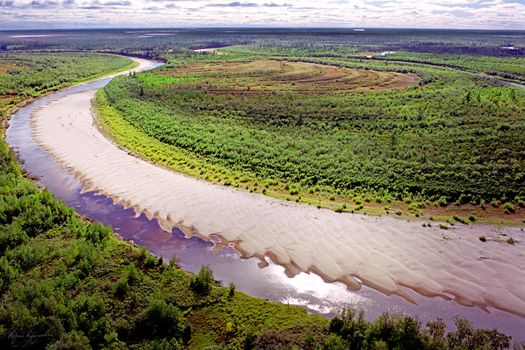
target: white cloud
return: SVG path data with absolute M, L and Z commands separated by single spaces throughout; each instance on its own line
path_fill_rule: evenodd
M 244 1 L 226 0 L 20 0 L 0 0 L 0 29 L 42 27 L 95 26 L 130 26 L 145 27 L 265 25 L 280 26 L 410 27 L 415 28 L 474 28 L 497 29 L 525 29 L 525 0 L 428 0 L 424 1 L 404 0 L 331 0 L 327 1 L 309 0 L 248 0 Z

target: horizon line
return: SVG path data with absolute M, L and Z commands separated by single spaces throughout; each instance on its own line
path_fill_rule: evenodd
M 73 31 L 88 30 L 166 30 L 189 29 L 277 29 L 289 29 L 298 30 L 305 29 L 309 30 L 322 29 L 353 30 L 363 29 L 364 30 L 413 30 L 464 31 L 503 31 L 525 32 L 525 28 L 521 29 L 507 29 L 477 28 L 450 28 L 442 27 L 438 28 L 430 27 L 419 28 L 415 27 L 377 27 L 355 26 L 288 26 L 284 25 L 280 26 L 262 25 L 216 25 L 180 26 L 158 27 L 136 26 L 124 26 L 100 27 L 94 26 L 74 27 L 52 27 L 14 28 L 4 29 L 0 27 L 0 32 L 29 31 L 62 31 L 69 30 Z

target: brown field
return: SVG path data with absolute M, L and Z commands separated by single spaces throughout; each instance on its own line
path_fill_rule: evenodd
M 420 79 L 416 74 L 408 73 L 383 72 L 370 70 L 356 69 L 311 63 L 270 60 L 257 60 L 240 62 L 198 63 L 164 71 L 163 75 L 177 76 L 181 75 L 198 77 L 197 82 L 177 84 L 174 88 L 178 90 L 203 90 L 211 93 L 224 94 L 238 93 L 249 94 L 272 92 L 320 93 L 379 90 L 395 88 L 406 88 L 417 84 Z
M 0 76 L 5 76 L 9 74 L 9 70 L 18 68 L 22 68 L 19 65 L 10 63 L 0 63 Z

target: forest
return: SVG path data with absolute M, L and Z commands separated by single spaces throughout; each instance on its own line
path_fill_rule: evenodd
M 292 200 L 330 207 L 340 211 L 360 211 L 370 202 L 379 210 L 389 211 L 389 206 L 401 207 L 404 211 L 419 216 L 425 211 L 437 212 L 444 207 L 481 217 L 502 216 L 507 219 L 519 219 L 525 199 L 525 159 L 523 151 L 523 135 L 525 131 L 525 90 L 486 77 L 480 74 L 504 75 L 519 79 L 523 76 L 521 59 L 509 58 L 438 56 L 431 61 L 421 54 L 396 54 L 386 59 L 372 60 L 333 50 L 330 57 L 312 51 L 280 46 L 270 49 L 263 45 L 227 47 L 211 54 L 174 54 L 167 56 L 168 64 L 157 70 L 114 79 L 99 95 L 97 104 L 102 128 L 118 142 L 138 154 L 169 167 L 211 181 Z M 432 66 L 448 62 L 463 69 Z M 409 60 L 429 61 L 426 65 Z

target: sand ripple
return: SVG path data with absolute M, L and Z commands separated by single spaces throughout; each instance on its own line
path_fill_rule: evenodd
M 300 204 L 284 202 L 263 196 L 216 185 L 163 169 L 129 155 L 100 134 L 93 123 L 90 102 L 96 91 L 88 91 L 63 97 L 36 111 L 31 118 L 35 140 L 44 147 L 64 166 L 85 184 L 85 190 L 103 193 L 126 206 L 158 219 L 165 229 L 169 230 L 174 226 L 182 227 L 189 236 L 196 233 L 208 238 L 215 234 L 230 242 L 234 242 L 246 257 L 269 258 L 286 267 L 289 275 L 304 271 L 317 273 L 327 281 L 343 281 L 351 289 L 358 290 L 363 283 L 388 295 L 397 294 L 413 302 L 409 289 L 424 295 L 453 299 L 462 305 L 495 308 L 525 317 L 525 258 L 522 251 L 522 242 L 512 245 L 494 242 L 481 243 L 477 237 L 482 234 L 492 236 L 496 232 L 511 235 L 519 241 L 525 241 L 525 235 L 517 228 L 500 228 L 481 226 L 461 226 L 446 231 L 435 228 L 423 228 L 420 222 L 409 222 L 396 218 L 341 214 Z

